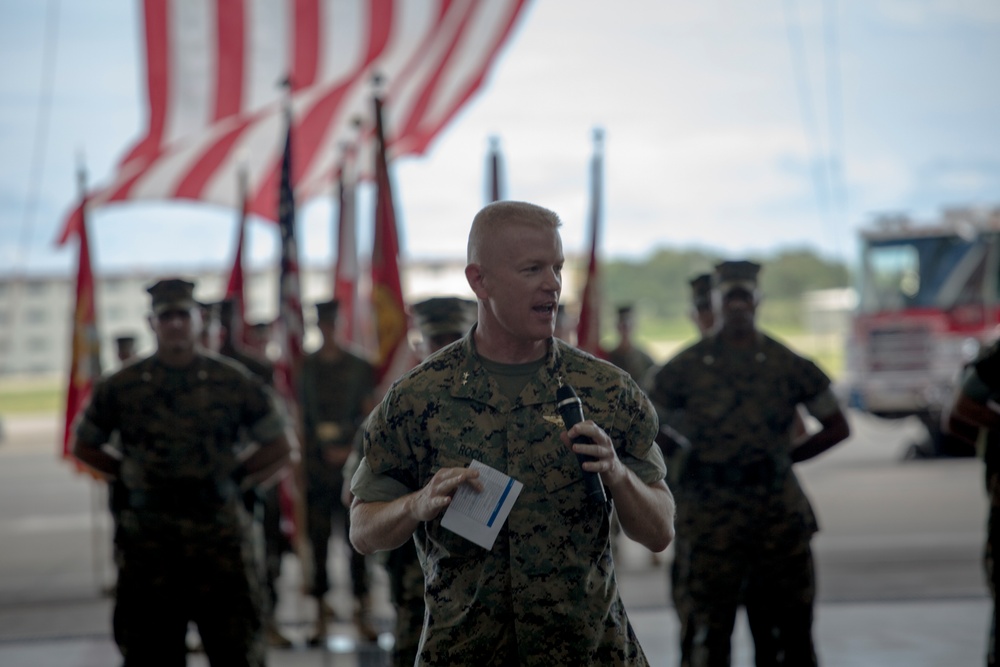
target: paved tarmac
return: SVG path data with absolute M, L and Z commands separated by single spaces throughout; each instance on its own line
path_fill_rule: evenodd
M 984 505 L 979 464 L 970 460 L 919 465 L 890 462 L 871 444 L 861 455 L 839 465 L 858 467 L 850 476 L 857 484 L 844 495 L 842 474 L 837 462 L 805 470 L 804 481 L 819 508 L 824 530 L 816 541 L 821 596 L 816 610 L 815 636 L 821 663 L 828 667 L 871 667 L 876 666 L 941 667 L 982 665 L 990 607 L 978 563 Z M 101 486 L 72 471 L 51 452 L 57 428 L 52 418 L 5 420 L 6 438 L 0 446 L 0 667 L 110 667 L 121 663 L 109 631 L 112 603 L 101 591 L 112 579 L 108 564 L 108 526 Z M 303 644 L 315 612 L 298 592 L 300 579 L 295 558 L 285 557 L 278 615 L 283 630 L 300 644 L 297 649 L 269 651 L 270 666 L 386 666 L 392 611 L 386 597 L 384 573 L 373 569 L 377 624 L 384 632 L 378 644 L 360 644 L 349 622 L 335 622 L 327 647 L 307 649 Z M 619 584 L 633 624 L 653 667 L 677 665 L 677 621 L 668 599 L 665 558 L 657 565 L 642 547 L 626 541 L 618 555 Z M 875 494 L 888 484 L 903 509 L 949 526 L 945 529 L 886 536 L 874 521 L 857 528 L 876 508 L 893 503 Z M 752 646 L 742 616 L 733 639 L 735 667 L 753 665 Z M 345 581 L 347 569 L 344 549 L 333 550 L 334 581 Z M 350 614 L 350 600 L 343 594 L 334 594 L 330 601 L 344 619 Z M 193 667 L 208 665 L 204 655 L 192 654 L 187 664 Z M 877 480 L 865 484 L 864 475 L 884 464 Z M 854 527 L 849 535 L 839 526 L 849 516 Z M 837 505 L 828 500 L 835 491 L 848 498 Z M 933 509 L 921 507 L 919 498 L 927 498 Z M 878 541 L 877 551 L 864 551 Z

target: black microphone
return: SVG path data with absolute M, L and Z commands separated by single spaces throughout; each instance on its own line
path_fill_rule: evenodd
M 572 387 L 564 384 L 557 391 L 557 409 L 561 416 L 567 431 L 584 420 L 581 401 Z M 598 473 L 583 470 L 583 475 L 586 495 L 588 499 L 602 504 L 606 502 L 606 496 L 602 481 Z M 582 444 L 593 444 L 592 440 L 585 436 L 578 436 L 571 442 Z M 595 461 L 594 457 L 582 454 L 576 454 L 577 458 L 580 463 Z

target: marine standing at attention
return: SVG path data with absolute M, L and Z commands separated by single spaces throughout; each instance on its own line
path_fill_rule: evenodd
M 157 342 L 154 354 L 133 361 L 99 383 L 75 429 L 74 456 L 108 478 L 120 478 L 125 491 L 117 529 L 119 570 L 113 625 L 114 635 L 127 667 L 185 664 L 185 636 L 189 620 L 196 624 L 211 665 L 261 666 L 266 662 L 261 594 L 253 549 L 251 522 L 241 495 L 252 486 L 273 484 L 284 470 L 291 452 L 285 422 L 271 392 L 242 366 L 198 346 L 201 322 L 191 282 L 168 278 L 149 287 L 153 311 L 148 320 Z M 101 448 L 118 433 L 120 458 Z
M 850 430 L 826 375 L 819 368 L 756 328 L 756 311 L 761 299 L 756 279 L 761 266 L 748 260 L 717 264 L 712 284 L 717 324 L 713 331 L 669 360 L 653 377 L 648 391 L 661 419 L 691 444 L 677 477 L 677 544 L 674 579 L 686 600 L 681 619 L 681 664 L 697 667 L 729 664 L 731 636 L 738 606 L 745 602 L 755 643 L 756 664 L 807 667 L 817 664 L 812 635 L 815 580 L 810 538 L 819 529 L 813 512 L 792 468 L 794 464 L 818 455 L 848 437 Z M 819 432 L 793 440 L 799 405 L 804 406 L 821 424 Z

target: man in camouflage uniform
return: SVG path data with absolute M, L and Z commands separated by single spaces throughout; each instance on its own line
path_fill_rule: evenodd
M 715 323 L 715 315 L 712 303 L 712 273 L 702 273 L 689 280 L 689 285 L 691 289 L 691 309 L 689 314 L 699 333 L 703 338 L 713 331 Z
M 986 655 L 986 666 L 993 667 L 997 666 L 997 593 L 1000 588 L 1000 570 L 996 566 L 996 553 L 1000 545 L 1000 341 L 996 341 L 964 369 L 961 384 L 952 404 L 943 416 L 943 427 L 946 432 L 977 446 L 984 460 L 986 489 L 989 497 L 989 511 L 986 542 L 984 552 L 984 567 L 993 604 L 993 610 Z
M 609 513 L 616 507 L 626 535 L 654 551 L 663 551 L 672 539 L 673 500 L 665 483 L 662 456 L 653 442 L 657 421 L 648 399 L 626 373 L 553 337 L 564 260 L 556 213 L 524 202 L 500 201 L 486 206 L 474 219 L 469 240 L 466 276 L 478 301 L 478 323 L 463 339 L 445 347 L 395 383 L 365 427 L 365 456 L 353 481 L 352 542 L 363 553 L 395 548 L 414 536 L 424 569 L 427 610 L 417 665 L 647 665 L 646 659 L 629 622 L 617 588 L 610 542 Z M 524 484 L 490 551 L 442 527 L 440 518 L 460 485 L 482 491 L 477 470 L 467 467 L 475 459 Z M 563 383 L 577 389 L 586 419 L 567 431 L 557 409 L 556 392 Z M 582 472 L 598 473 L 608 493 L 605 502 L 587 500 Z M 595 457 L 581 468 L 577 453 Z M 570 443 L 583 435 L 595 444 Z
M 307 530 L 312 549 L 312 585 L 310 593 L 317 601 L 317 619 L 315 632 L 309 643 L 321 643 L 326 635 L 326 627 L 333 611 L 323 598 L 330 588 L 328 569 L 329 543 L 333 533 L 332 522 L 337 524 L 338 532 L 350 552 L 350 567 L 352 590 L 355 601 L 354 620 L 361 637 L 372 642 L 379 634 L 371 625 L 366 557 L 350 548 L 348 511 L 341 501 L 343 470 L 352 450 L 352 444 L 359 426 L 374 405 L 374 370 L 370 363 L 340 346 L 335 338 L 338 302 L 334 300 L 316 304 L 317 323 L 322 339 L 320 348 L 305 357 L 301 365 L 299 395 L 304 445 L 303 464 L 305 469 Z
M 265 489 L 251 489 L 244 497 L 248 509 L 260 527 L 261 541 L 258 551 L 263 590 L 265 598 L 266 637 L 269 645 L 280 648 L 290 648 L 294 643 L 280 632 L 276 616 L 278 599 L 277 580 L 280 574 L 282 555 L 291 549 L 281 527 L 281 514 L 278 484 Z M 237 301 L 233 299 L 224 299 L 217 304 L 219 331 L 219 354 L 239 362 L 272 389 L 274 385 L 274 367 L 268 360 L 245 348 L 242 342 L 242 320 L 237 310 Z
M 681 664 L 699 667 L 730 664 L 730 641 L 738 605 L 745 602 L 755 642 L 756 665 L 791 665 L 805 667 L 817 664 L 811 630 L 815 587 L 810 539 L 819 526 L 791 466 L 820 454 L 849 436 L 849 426 L 830 388 L 830 379 L 816 366 L 758 330 L 754 321 L 760 296 L 757 286 L 758 264 L 745 261 L 720 263 L 715 270 L 713 295 L 717 324 L 714 331 L 678 354 L 654 374 L 648 392 L 661 418 L 691 445 L 674 487 L 677 498 L 677 535 L 675 561 L 682 659 Z M 821 430 L 794 443 L 792 435 L 800 403 L 821 423 Z
M 424 579 L 414 540 L 407 540 L 404 544 L 388 553 L 386 567 L 390 582 L 390 593 L 396 611 L 395 640 L 392 659 L 393 667 L 412 667 L 416 660 L 424 619 L 425 608 L 424 597 Z M 465 335 L 475 323 L 477 315 L 477 302 L 455 297 L 436 297 L 413 304 L 410 310 L 423 338 L 422 348 L 425 356 L 429 356 Z
M 617 328 L 619 339 L 618 345 L 607 353 L 607 360 L 625 371 L 637 382 L 642 382 L 646 372 L 656 364 L 650 355 L 633 341 L 632 334 L 635 324 L 635 317 L 634 308 L 630 303 L 619 307 L 617 311 Z
M 115 337 L 116 356 L 120 363 L 124 364 L 136 355 L 136 351 L 135 346 L 136 340 L 134 335 L 120 335 Z
M 197 346 L 200 319 L 191 282 L 169 278 L 149 287 L 153 312 L 149 319 L 158 347 L 153 355 L 134 361 L 100 382 L 75 430 L 74 456 L 108 478 L 120 477 L 128 495 L 120 516 L 118 535 L 119 570 L 113 631 L 127 667 L 185 664 L 185 635 L 189 621 L 195 622 L 211 664 L 259 666 L 265 663 L 259 583 L 255 568 L 250 520 L 241 500 L 241 492 L 257 484 L 272 484 L 288 462 L 290 449 L 282 416 L 266 386 L 242 367 Z M 116 431 L 120 436 L 118 457 L 103 449 Z M 242 449 L 244 430 L 256 446 Z

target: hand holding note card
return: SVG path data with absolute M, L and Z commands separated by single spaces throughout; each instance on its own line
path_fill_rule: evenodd
M 478 461 L 473 460 L 469 467 L 479 471 L 479 480 L 483 485 L 483 491 L 477 492 L 467 484 L 463 484 L 455 494 L 441 521 L 442 526 L 486 549 L 491 549 L 500 529 L 506 520 L 516 499 L 523 488 L 522 483 Z

